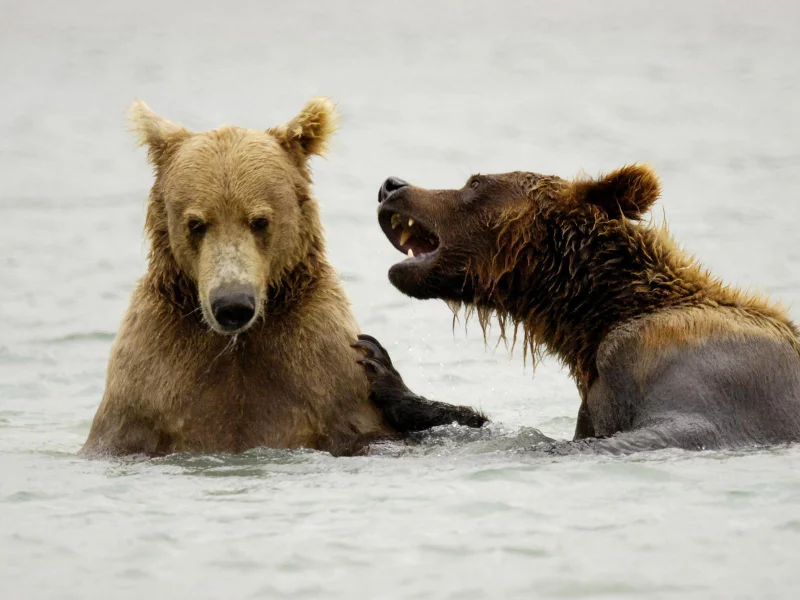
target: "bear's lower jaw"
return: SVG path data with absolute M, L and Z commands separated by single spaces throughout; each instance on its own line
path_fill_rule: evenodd
M 252 329 L 254 324 L 258 320 L 255 319 L 243 326 L 238 328 L 227 328 L 212 320 L 203 318 L 204 321 L 210 333 L 221 336 L 235 338 L 238 336 L 246 333 Z
M 405 260 L 392 266 L 388 273 L 389 279 L 393 286 L 406 295 L 419 300 L 434 299 L 463 302 L 471 302 L 473 298 L 472 286 L 465 283 L 464 273 L 456 274 L 450 274 L 437 269 L 435 260 L 438 250 L 430 254 Z
M 388 273 L 390 282 L 401 292 L 411 297 L 419 299 L 427 299 L 436 297 L 435 292 L 429 284 L 430 265 L 424 263 L 430 262 L 429 255 L 424 255 L 420 257 L 410 258 L 394 265 L 390 268 Z

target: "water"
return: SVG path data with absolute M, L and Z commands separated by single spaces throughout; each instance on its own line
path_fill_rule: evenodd
M 800 254 L 796 231 L 800 215 L 800 45 L 797 2 L 539 2 L 265 2 L 233 3 L 150 1 L 0 2 L 0 553 L 0 584 L 5 598 L 460 598 L 604 597 L 793 598 L 800 580 L 796 551 L 800 540 L 800 448 L 709 453 L 659 452 L 624 458 L 545 458 L 518 451 L 542 433 L 570 437 L 578 405 L 574 385 L 555 363 L 525 370 L 520 353 L 484 347 L 477 324 L 453 331 L 444 304 L 408 300 L 387 284 L 386 269 L 401 256 L 384 240 L 373 215 L 378 184 L 390 174 L 427 187 L 459 187 L 470 173 L 523 169 L 570 176 L 582 169 L 593 175 L 633 161 L 649 161 L 664 178 L 663 209 L 677 238 L 726 280 L 765 291 L 791 305 L 800 300 Z M 137 96 L 166 116 L 200 130 L 226 123 L 265 128 L 287 120 L 315 93 L 336 98 L 344 119 L 329 158 L 313 163 L 332 258 L 345 282 L 363 329 L 385 342 L 412 389 L 435 398 L 478 405 L 496 421 L 486 432 L 440 431 L 408 449 L 389 448 L 376 457 L 335 459 L 320 453 L 255 450 L 240 456 L 177 456 L 145 462 L 87 462 L 76 457 L 101 397 L 108 350 L 135 281 L 145 270 L 142 228 L 150 171 L 123 122 L 124 109 Z

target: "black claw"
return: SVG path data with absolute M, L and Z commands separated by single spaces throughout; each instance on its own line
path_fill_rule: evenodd
M 382 363 L 390 371 L 395 372 L 390 356 L 384 347 L 372 336 L 365 334 L 358 334 L 358 341 L 351 345 L 355 348 L 364 351 L 370 357 Z
M 366 351 L 371 357 L 377 357 L 381 355 L 380 351 L 375 345 L 370 342 L 366 341 L 359 341 L 351 344 L 352 347 Z
M 358 339 L 362 341 L 366 341 L 371 343 L 381 348 L 381 344 L 374 337 L 367 334 L 358 334 Z
M 376 374 L 387 373 L 388 371 L 385 366 L 378 361 L 372 358 L 364 358 L 356 361 L 363 366 L 366 370 Z

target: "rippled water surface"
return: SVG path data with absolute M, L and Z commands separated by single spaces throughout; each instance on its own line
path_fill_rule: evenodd
M 428 187 L 459 187 L 471 172 L 531 170 L 568 176 L 605 171 L 632 161 L 649 161 L 663 177 L 664 193 L 655 220 L 666 215 L 675 236 L 724 279 L 777 296 L 791 307 L 800 297 L 800 74 L 797 2 L 452 2 L 113 2 L 0 1 L 0 548 L 0 586 L 3 598 L 484 598 L 593 597 L 794 598 L 800 581 L 800 448 L 788 447 L 739 453 L 660 452 L 624 458 L 544 458 L 519 450 L 545 435 L 570 437 L 579 402 L 573 384 L 555 363 L 525 370 L 521 356 L 484 344 L 477 327 L 451 329 L 450 313 L 442 303 L 411 301 L 388 285 L 385 271 L 398 257 L 375 224 L 374 203 L 379 182 L 391 174 Z M 483 432 L 448 430 L 432 433 L 410 448 L 388 447 L 378 456 L 336 459 L 320 453 L 255 450 L 239 456 L 177 456 L 143 462 L 89 462 L 76 458 L 102 394 L 108 351 L 133 286 L 145 267 L 142 228 L 150 171 L 123 122 L 124 109 L 139 96 L 164 115 L 200 130 L 227 123 L 263 128 L 283 122 L 316 93 L 338 100 L 343 122 L 328 159 L 315 161 L 315 179 L 333 260 L 346 284 L 363 329 L 385 342 L 412 388 L 428 396 L 480 406 L 496 423 Z

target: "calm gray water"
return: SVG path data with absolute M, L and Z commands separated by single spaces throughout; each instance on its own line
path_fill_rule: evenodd
M 546 459 L 517 451 L 543 433 L 561 438 L 572 435 L 578 395 L 566 374 L 552 363 L 525 369 L 520 355 L 485 347 L 477 326 L 453 330 L 444 304 L 407 300 L 388 284 L 385 271 L 401 256 L 383 239 L 373 213 L 377 187 L 390 174 L 428 187 L 457 187 L 474 171 L 530 170 L 568 175 L 602 172 L 632 161 L 649 161 L 664 178 L 662 207 L 677 238 L 727 281 L 766 291 L 792 306 L 800 299 L 800 40 L 800 3 L 772 1 L 576 2 L 308 2 L 0 1 L 0 587 L 3 598 L 344 598 L 794 598 L 800 581 L 800 447 L 736 453 L 659 452 L 618 459 L 581 457 Z M 453 430 L 436 433 L 398 456 L 335 459 L 321 453 L 260 450 L 237 456 L 179 456 L 139 463 L 81 461 L 76 457 L 102 394 L 107 353 L 135 281 L 145 270 L 142 225 L 151 172 L 122 119 L 127 105 L 138 96 L 167 117 L 201 130 L 227 123 L 266 128 L 286 120 L 317 93 L 336 98 L 344 119 L 329 158 L 313 165 L 332 257 L 345 281 L 363 329 L 384 341 L 413 389 L 438 399 L 474 403 L 497 422 L 482 434 Z

